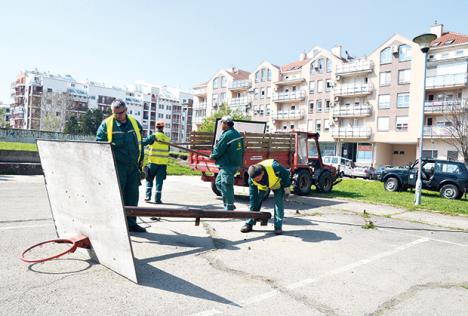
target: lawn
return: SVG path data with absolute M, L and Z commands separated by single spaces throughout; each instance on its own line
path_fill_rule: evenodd
M 9 150 L 28 151 L 37 151 L 37 145 L 32 143 L 9 142 L 0 142 L 0 150 Z
M 423 190 L 422 195 L 422 203 L 419 207 L 414 205 L 414 192 L 409 191 L 399 192 L 389 192 L 384 190 L 383 183 L 379 181 L 370 181 L 358 179 L 346 179 L 334 186 L 332 192 L 328 193 L 319 193 L 314 191 L 310 194 L 313 196 L 329 198 L 338 198 L 358 200 L 376 204 L 386 204 L 397 207 L 401 207 L 410 210 L 426 210 L 439 212 L 447 214 L 459 214 L 468 215 L 468 199 L 464 198 L 460 200 L 450 200 L 440 197 L 438 192 L 435 192 Z
M 191 168 L 187 166 L 187 161 L 185 160 L 176 159 L 172 158 L 169 158 L 169 163 L 167 169 L 167 170 L 168 175 L 201 175 L 201 172 L 192 170 Z

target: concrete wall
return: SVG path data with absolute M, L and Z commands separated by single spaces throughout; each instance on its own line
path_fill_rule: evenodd
M 38 152 L 28 151 L 6 150 L 0 150 L 0 162 L 6 162 L 27 163 L 40 163 L 40 160 Z
M 66 134 L 58 132 L 48 132 L 36 130 L 10 129 L 0 128 L 0 141 L 12 142 L 35 143 L 37 139 L 47 139 L 70 140 L 77 140 L 94 141 L 96 136 L 92 135 L 74 135 Z

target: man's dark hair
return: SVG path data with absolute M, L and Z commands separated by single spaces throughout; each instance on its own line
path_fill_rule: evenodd
M 226 122 L 227 126 L 229 127 L 233 127 L 234 126 L 234 122 L 232 121 L 228 122 L 230 121 Z
M 116 108 L 125 107 L 126 109 L 126 103 L 121 99 L 115 99 L 111 104 L 111 108 Z
M 250 178 L 254 178 L 261 174 L 261 173 L 263 170 L 264 169 L 262 165 L 258 164 L 254 165 L 251 165 L 248 169 L 248 174 Z

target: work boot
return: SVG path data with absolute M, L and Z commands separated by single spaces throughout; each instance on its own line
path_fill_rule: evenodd
M 144 201 L 146 202 L 150 201 L 151 198 L 149 197 L 145 197 Z
M 129 229 L 130 232 L 142 233 L 146 232 L 146 229 L 138 225 L 133 225 L 135 226 L 130 226 Z
M 253 230 L 253 226 L 249 224 L 245 224 L 241 229 L 240 231 L 243 233 L 247 233 L 252 231 Z
M 155 201 L 155 204 L 163 204 L 163 203 L 160 199 L 159 201 Z
M 159 217 L 150 217 L 151 220 L 156 221 L 161 221 L 161 218 Z
M 276 236 L 277 235 L 282 235 L 283 233 L 283 232 L 282 228 L 275 228 L 274 232 Z

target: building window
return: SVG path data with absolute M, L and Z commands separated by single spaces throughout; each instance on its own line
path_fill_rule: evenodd
M 331 106 L 330 100 L 326 100 L 325 103 L 325 113 L 329 113 L 330 111 L 330 104 Z
M 425 159 L 437 159 L 438 157 L 438 151 L 436 150 L 423 150 L 422 153 L 422 158 Z
M 321 121 L 320 119 L 316 119 L 315 124 L 315 131 L 317 132 L 321 132 Z
M 378 117 L 377 123 L 377 127 L 378 131 L 388 131 L 389 129 L 389 118 L 387 117 Z
M 322 58 L 321 57 L 318 61 L 318 71 L 319 73 L 323 73 L 324 71 L 324 59 Z
M 257 84 L 260 80 L 260 71 L 257 71 L 255 74 L 255 81 Z
M 330 128 L 330 121 L 329 119 L 325 119 L 324 122 L 324 132 L 329 132 Z
M 451 150 L 447 151 L 447 160 L 453 161 L 457 161 L 458 159 L 458 151 L 449 151 Z
M 398 77 L 398 83 L 401 84 L 406 84 L 410 83 L 410 76 L 411 72 L 410 69 L 407 69 L 403 70 L 399 70 Z
M 328 80 L 327 78 L 326 83 L 325 91 L 328 92 L 331 90 L 332 84 L 332 82 L 329 78 Z
M 408 117 L 406 116 L 404 117 L 396 117 L 396 130 L 399 131 L 407 131 L 408 129 Z
M 398 94 L 397 95 L 397 107 L 400 108 L 405 108 L 409 107 L 409 93 L 400 93 Z
M 215 78 L 213 81 L 213 87 L 214 89 L 218 88 L 218 78 Z
M 327 58 L 326 61 L 326 72 L 328 73 L 332 72 L 332 62 L 331 60 Z
M 318 113 L 322 112 L 322 100 L 317 100 L 316 102 L 317 106 L 316 111 Z
M 317 83 L 317 93 L 319 93 L 323 92 L 323 80 L 318 80 Z
M 267 72 L 267 81 L 271 81 L 271 71 L 268 67 Z
M 384 49 L 383 49 L 380 54 L 380 64 L 384 64 L 391 63 L 392 60 L 391 49 L 392 48 L 388 47 Z
M 227 78 L 224 76 L 222 76 L 221 79 L 221 87 L 224 88 L 227 86 Z
M 386 109 L 390 108 L 390 95 L 386 94 L 384 95 L 379 95 L 378 102 L 378 107 L 381 109 Z
M 407 61 L 411 60 L 412 54 L 412 48 L 408 45 L 404 44 L 406 45 L 400 45 L 399 48 L 399 60 L 400 62 Z
M 379 85 L 382 86 L 387 86 L 391 84 L 391 72 L 381 72 L 379 78 Z
M 263 98 L 261 99 L 265 98 L 265 88 L 262 88 L 260 91 L 260 98 Z
M 313 94 L 314 92 L 315 94 L 315 85 L 316 87 L 315 81 L 311 81 L 309 84 L 309 93 Z
M 314 102 L 310 102 L 309 105 L 309 113 L 313 113 L 314 109 Z
M 254 95 L 255 99 L 258 99 L 259 97 L 259 90 L 260 89 L 256 88 L 254 90 Z
M 357 154 L 356 161 L 361 162 L 372 162 L 373 158 L 373 155 L 372 144 L 366 143 L 361 143 L 363 144 L 358 144 L 357 149 Z
M 271 97 L 271 91 L 270 87 L 267 87 L 266 90 L 266 97 L 269 98 Z
M 265 68 L 264 68 L 262 69 L 261 70 L 261 79 L 262 83 L 264 80 L 265 82 L 267 77 L 266 70 Z

